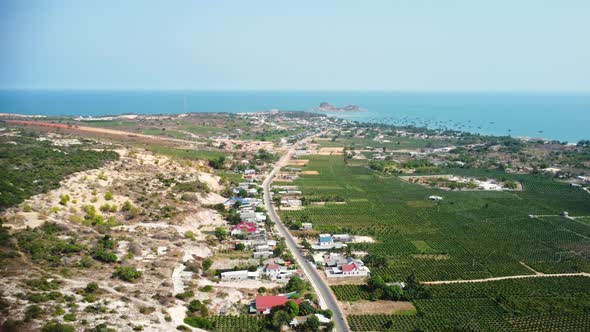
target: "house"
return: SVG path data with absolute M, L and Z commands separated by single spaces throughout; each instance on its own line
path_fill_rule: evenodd
M 291 326 L 295 327 L 306 322 L 310 317 L 315 316 L 321 324 L 328 324 L 331 320 L 323 315 L 321 314 L 309 314 L 311 315 L 294 317 L 292 321 L 290 323 Z
M 302 205 L 302 201 L 298 199 L 284 199 L 286 200 L 281 200 L 281 205 L 283 205 L 289 207 L 301 207 Z
M 262 274 L 270 278 L 271 280 L 276 278 L 281 272 L 286 270 L 286 267 L 281 266 L 277 264 L 272 263 L 268 263 L 263 269 Z
M 293 270 L 284 270 L 279 273 L 274 279 L 274 280 L 279 281 L 287 281 L 292 278 L 290 277 L 296 276 L 304 280 L 305 276 L 305 275 L 302 270 L 297 270 L 291 269 Z
M 267 250 L 261 250 L 259 251 L 254 251 L 252 255 L 253 258 L 268 258 L 273 256 L 274 255 L 273 251 Z
M 312 248 L 315 250 L 323 250 L 338 249 L 346 247 L 348 245 L 338 242 L 334 242 L 334 241 L 333 237 L 329 234 L 320 234 L 318 240 L 317 244 L 312 244 Z
M 350 235 L 346 234 L 334 234 L 332 237 L 333 241 L 338 242 L 350 242 L 352 241 L 352 237 Z
M 352 277 L 366 277 L 370 275 L 370 270 L 365 266 L 361 266 L 355 263 L 348 264 L 342 265 L 339 267 L 334 267 L 325 270 L 326 276 L 329 278 Z
M 436 196 L 432 195 L 434 196 L 429 196 L 429 199 L 435 201 L 439 201 L 443 200 L 443 197 L 439 196 Z
M 253 222 L 241 222 L 232 227 L 230 234 L 232 235 L 232 236 L 241 234 L 250 233 L 256 233 L 257 229 L 257 224 Z
M 269 314 L 272 308 L 278 306 L 283 306 L 288 301 L 288 297 L 285 295 L 278 295 L 276 296 L 256 296 L 255 300 L 251 303 L 250 308 L 250 312 L 252 313 L 265 314 Z M 301 300 L 292 300 L 298 304 L 301 304 Z
M 312 230 L 313 226 L 313 224 L 308 222 L 304 223 L 302 223 L 302 225 L 301 230 L 308 231 L 308 230 Z
M 320 234 L 318 240 L 318 245 L 321 246 L 332 246 L 334 243 L 332 236 L 329 234 Z
M 222 272 L 220 275 L 221 280 L 224 281 L 249 280 L 247 279 L 253 280 L 257 279 L 259 275 L 260 274 L 256 271 L 252 272 L 245 270 L 242 270 L 238 271 L 234 271 Z

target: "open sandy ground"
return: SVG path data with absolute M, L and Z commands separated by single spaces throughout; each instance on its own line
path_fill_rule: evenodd
M 345 315 L 360 315 L 383 314 L 390 314 L 415 312 L 416 309 L 411 302 L 399 301 L 388 301 L 382 300 L 376 301 L 372 301 L 360 300 L 362 301 L 348 302 L 341 303 L 341 307 L 343 310 Z

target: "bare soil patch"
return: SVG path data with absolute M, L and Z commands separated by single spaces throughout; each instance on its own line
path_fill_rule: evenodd
M 342 147 L 323 147 L 318 150 L 318 154 L 321 155 L 343 155 L 344 148 Z
M 359 315 L 382 314 L 406 314 L 415 313 L 416 309 L 411 302 L 399 301 L 387 301 L 383 300 L 375 301 L 370 301 L 363 300 L 359 301 L 342 303 L 341 306 L 345 315 Z
M 308 175 L 319 175 L 319 172 L 314 170 L 309 170 L 311 171 L 303 171 L 299 174 Z
M 309 160 L 305 159 L 298 160 L 296 159 L 292 159 L 287 162 L 287 165 L 298 166 L 304 166 L 308 164 L 309 162 Z

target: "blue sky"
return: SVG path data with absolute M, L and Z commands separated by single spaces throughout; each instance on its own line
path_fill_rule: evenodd
M 497 0 L 493 1 L 454 0 L 360 1 L 263 1 L 185 0 L 172 1 L 128 0 L 122 1 L 0 0 L 0 88 L 140 89 L 335 90 L 477 90 L 590 91 L 590 1 Z

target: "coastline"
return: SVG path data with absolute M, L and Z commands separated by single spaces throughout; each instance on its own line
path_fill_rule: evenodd
M 353 121 L 394 125 L 411 125 L 433 129 L 443 128 L 485 135 L 523 137 L 542 137 L 547 140 L 558 140 L 572 143 L 589 138 L 586 124 L 590 122 L 590 93 L 527 93 L 507 92 L 503 93 L 449 92 L 371 92 L 273 91 L 269 92 L 253 91 L 163 91 L 151 90 L 129 91 L 80 91 L 0 90 L 0 112 L 22 115 L 28 114 L 49 117 L 68 116 L 112 116 L 125 114 L 148 115 L 170 115 L 186 113 L 249 113 L 275 109 L 294 111 L 313 111 L 314 106 L 325 100 L 338 105 L 362 105 L 364 112 L 319 112 L 325 115 Z

